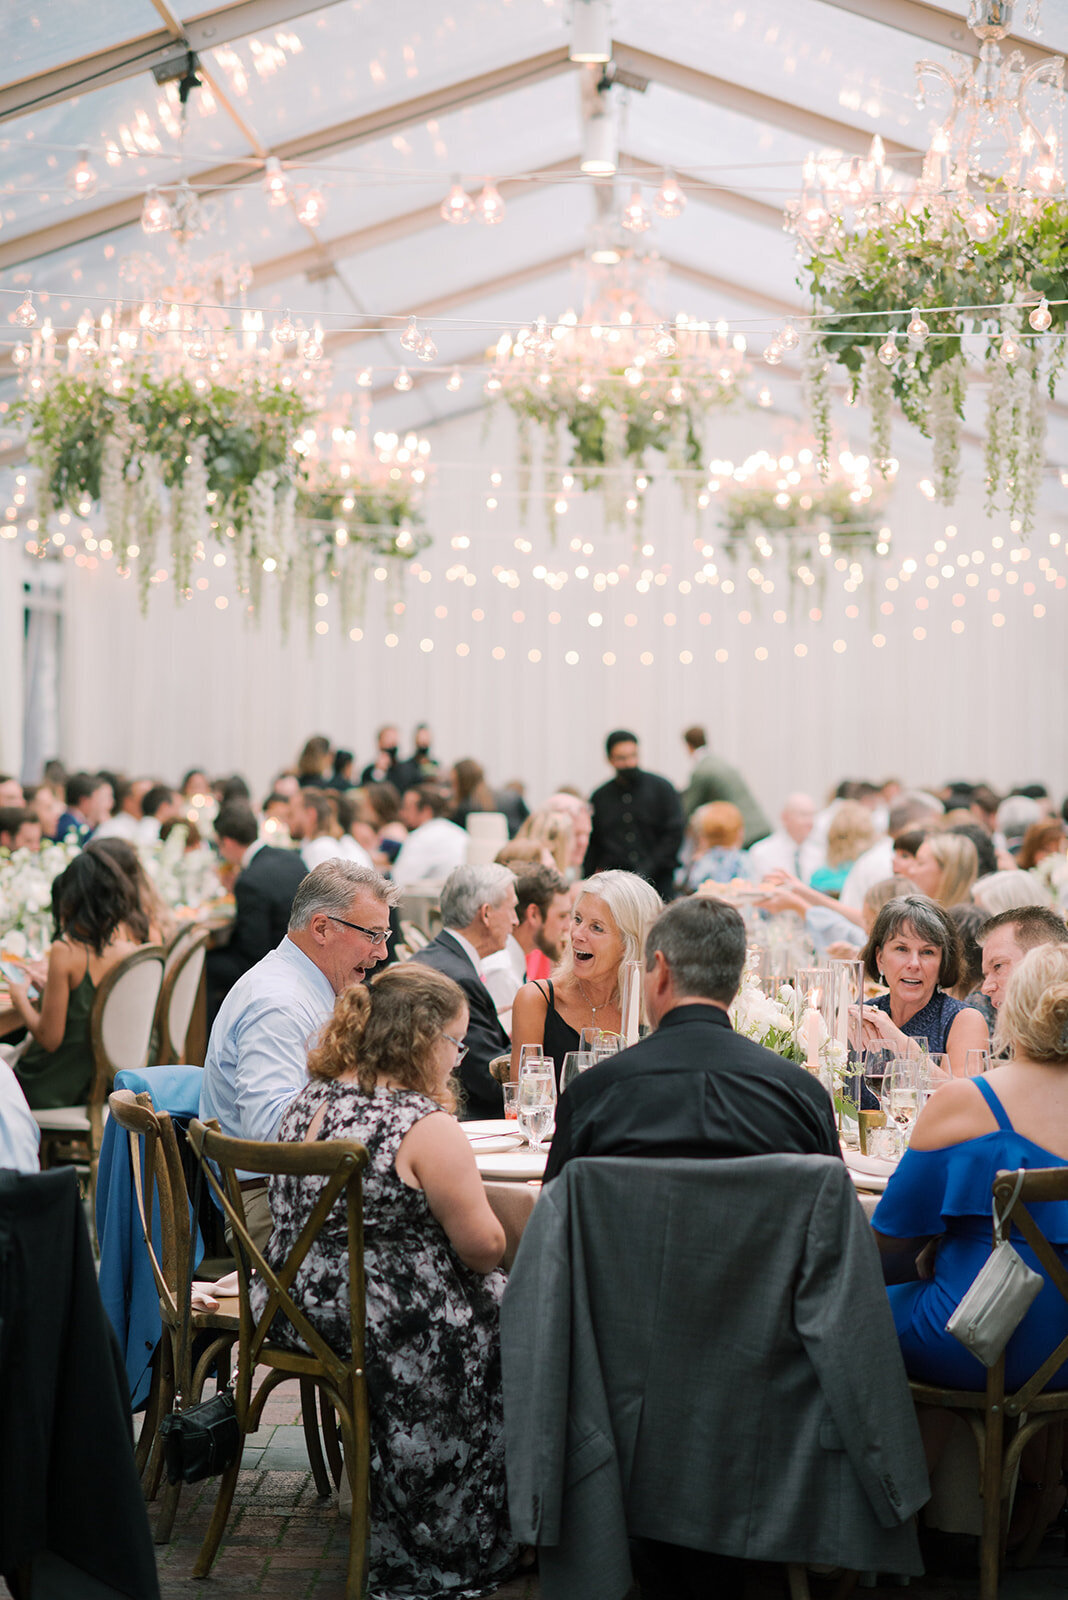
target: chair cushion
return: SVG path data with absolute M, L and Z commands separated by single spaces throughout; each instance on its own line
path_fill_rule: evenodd
M 39 1127 L 45 1132 L 63 1132 L 88 1135 L 90 1130 L 90 1122 L 85 1106 L 70 1106 L 37 1111 L 32 1112 Z

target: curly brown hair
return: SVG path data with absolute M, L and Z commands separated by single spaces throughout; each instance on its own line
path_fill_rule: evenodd
M 441 1090 L 430 1062 L 431 1049 L 466 1002 L 460 986 L 443 974 L 422 965 L 393 965 L 372 979 L 370 985 L 354 985 L 341 994 L 307 1061 L 310 1077 L 331 1080 L 351 1071 L 364 1094 L 373 1093 L 379 1073 L 386 1074 L 407 1088 L 426 1095 L 451 1112 L 456 1108 L 456 1096 L 450 1084 Z

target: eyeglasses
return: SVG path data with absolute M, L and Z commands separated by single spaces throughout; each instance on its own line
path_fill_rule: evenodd
M 327 913 L 328 919 L 336 922 L 362 934 L 374 945 L 380 944 L 384 946 L 390 937 L 391 929 L 370 929 Z
M 467 1055 L 469 1048 L 465 1042 L 445 1033 L 443 1036 L 448 1042 L 453 1043 L 457 1050 L 457 1065 L 459 1065 Z

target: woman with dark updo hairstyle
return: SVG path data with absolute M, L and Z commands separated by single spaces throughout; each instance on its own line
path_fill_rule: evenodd
M 506 1508 L 498 1313 L 504 1278 L 496 1271 L 506 1238 L 486 1198 L 471 1145 L 452 1113 L 456 1102 L 451 1080 L 464 1052 L 469 1010 L 459 985 L 431 968 L 411 964 L 395 966 L 342 993 L 307 1062 L 310 1082 L 282 1116 L 278 1139 L 298 1141 L 350 1139 L 365 1145 L 369 1159 L 363 1178 L 366 1297 L 366 1366 L 371 1436 L 370 1592 L 377 1594 L 464 1596 L 496 1589 L 516 1562 Z M 350 1335 L 346 1215 L 340 1200 L 301 1266 L 292 1292 L 328 1343 L 347 1354 Z M 279 1176 L 269 1182 L 274 1228 L 266 1255 L 274 1267 L 284 1262 L 319 1199 L 325 1179 Z M 266 1303 L 266 1284 L 253 1283 L 253 1307 L 258 1316 Z M 278 1337 L 293 1343 L 295 1331 L 279 1318 Z
M 42 1110 L 84 1104 L 94 1072 L 89 1022 L 97 988 L 108 972 L 139 947 L 130 934 L 131 920 L 138 911 L 129 882 L 105 854 L 86 850 L 76 856 L 53 884 L 52 899 L 55 935 L 49 954 L 44 990 L 39 1005 L 30 1001 L 27 984 L 10 984 L 11 999 L 30 1035 L 30 1043 L 15 1064 L 15 1071 L 31 1109 Z

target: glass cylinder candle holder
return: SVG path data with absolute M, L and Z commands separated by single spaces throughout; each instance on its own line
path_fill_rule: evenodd
M 830 967 L 799 968 L 794 977 L 794 1009 L 795 1035 L 804 1055 L 804 1065 L 830 1089 L 827 1047 L 833 1037 L 835 988 L 834 975 Z

